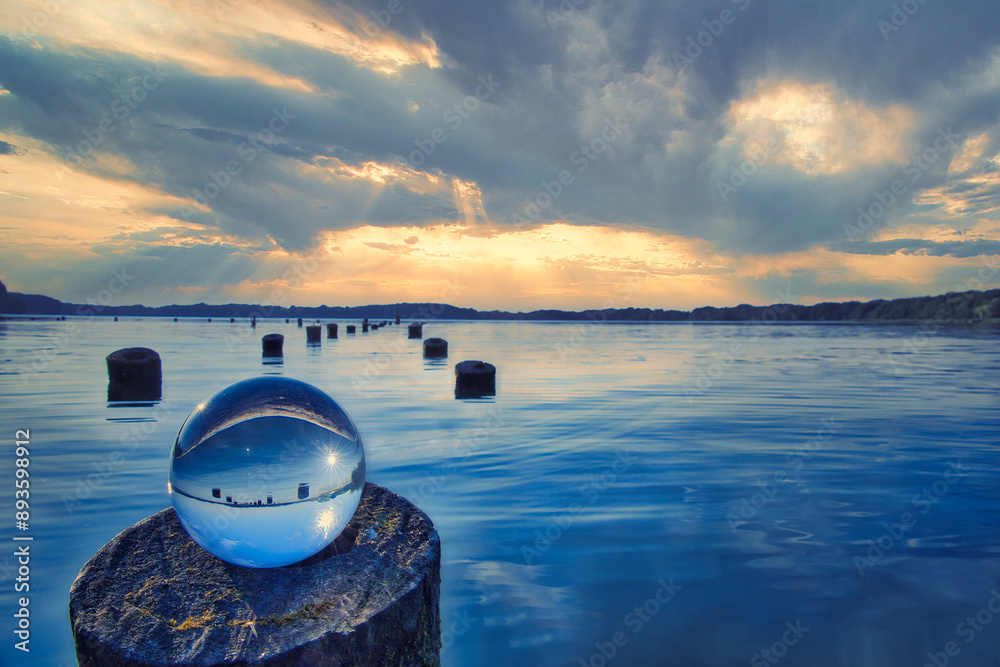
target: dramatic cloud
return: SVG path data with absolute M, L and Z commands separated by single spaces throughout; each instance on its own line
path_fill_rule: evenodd
M 953 290 L 988 266 L 995 285 L 1000 250 L 1000 37 L 994 28 L 1000 11 L 987 0 L 919 4 L 903 15 L 881 0 L 812 4 L 782 0 L 646 0 L 602 3 L 517 0 L 472 5 L 451 0 L 319 0 L 99 3 L 93 0 L 39 4 L 18 0 L 0 7 L 0 225 L 3 278 L 12 288 L 81 301 L 125 265 L 138 276 L 122 299 L 152 303 L 257 299 L 278 281 L 297 303 L 352 303 L 431 299 L 484 308 L 599 307 L 626 281 L 634 306 L 679 307 L 777 301 L 782 292 L 802 300 L 888 297 Z M 282 277 L 304 263 L 317 266 L 308 276 Z

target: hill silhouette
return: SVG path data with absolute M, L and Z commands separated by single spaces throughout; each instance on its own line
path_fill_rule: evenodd
M 13 294 L 8 292 L 6 286 L 0 280 L 0 313 L 21 314 L 26 313 L 26 307 L 23 301 Z

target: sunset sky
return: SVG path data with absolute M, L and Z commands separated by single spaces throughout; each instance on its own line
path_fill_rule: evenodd
M 189 1 L 6 0 L 0 8 L 0 277 L 10 289 L 82 303 L 107 287 L 117 271 L 128 278 L 114 305 L 231 302 L 346 306 L 430 300 L 483 309 L 626 307 L 671 308 L 888 298 L 1000 286 L 1000 8 L 994 0 L 834 0 L 560 0 Z

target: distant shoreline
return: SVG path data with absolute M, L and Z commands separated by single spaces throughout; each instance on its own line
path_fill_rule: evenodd
M 529 321 L 642 322 L 733 322 L 863 323 L 870 322 L 895 323 L 931 322 L 942 324 L 988 323 L 1000 319 L 1000 289 L 951 293 L 942 295 L 861 302 L 830 302 L 807 306 L 792 304 L 774 304 L 766 306 L 704 307 L 686 311 L 639 308 L 568 311 L 548 309 L 528 312 L 484 311 L 436 303 L 404 303 L 350 307 L 321 306 L 315 307 L 287 307 L 234 304 L 215 305 L 205 304 L 148 307 L 140 305 L 116 306 L 64 303 L 50 297 L 6 292 L 4 288 L 0 293 L 0 311 L 3 319 L 51 317 L 135 317 L 219 318 L 224 323 L 230 318 L 249 321 L 253 316 L 263 321 L 274 319 L 333 320 L 394 320 L 398 316 L 405 320 Z
M 598 321 L 583 318 L 558 320 L 554 319 L 518 318 L 492 319 L 439 318 L 431 321 L 452 322 L 513 322 L 605 324 L 609 325 L 650 324 L 662 324 L 666 325 L 679 324 L 745 325 L 749 323 L 764 325 L 778 324 L 785 325 L 850 325 L 857 324 L 880 325 L 919 325 L 927 321 L 923 319 L 868 319 L 846 320 L 723 320 L 625 320 L 605 319 Z M 95 316 L 82 315 L 8 314 L 0 313 L 0 322 L 33 321 L 73 321 L 77 319 L 90 319 Z M 935 324 L 939 326 L 988 325 L 1000 325 L 1000 317 L 987 318 L 949 319 L 934 319 Z M 179 322 L 203 321 L 207 318 L 196 316 L 142 315 L 125 315 L 117 317 L 130 318 L 172 319 L 176 316 Z M 354 321 L 361 322 L 364 318 L 323 318 L 315 319 L 303 318 L 304 325 L 325 324 L 335 320 L 339 322 Z M 288 318 L 257 318 L 258 323 L 277 322 Z M 228 318 L 213 318 L 213 324 L 232 324 Z M 237 318 L 236 324 L 244 325 L 249 324 L 251 318 Z M 111 315 L 97 315 L 96 317 L 111 318 Z M 409 321 L 404 317 L 401 324 L 405 324 Z M 425 323 L 429 320 L 421 320 Z

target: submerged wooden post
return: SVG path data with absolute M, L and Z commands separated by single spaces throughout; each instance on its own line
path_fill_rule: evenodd
M 284 335 L 273 333 L 262 336 L 262 357 L 283 357 L 283 343 Z
M 440 358 L 448 356 L 448 344 L 446 340 L 439 338 L 429 338 L 424 341 L 423 346 L 423 356 L 426 358 Z
M 455 368 L 456 380 L 456 398 L 475 398 L 495 395 L 496 368 L 492 364 L 477 360 L 469 360 L 457 364 Z
M 297 565 L 266 569 L 244 568 L 217 559 L 192 541 L 170 507 L 128 528 L 105 545 L 83 567 L 70 589 L 69 614 L 80 665 L 118 665 L 131 667 L 252 665 L 260 667 L 329 665 L 440 665 L 440 539 L 430 519 L 409 501 L 377 485 L 367 482 L 357 512 L 333 547 Z
M 161 359 L 153 349 L 138 347 L 117 350 L 106 357 L 109 378 L 108 393 L 108 401 L 157 400 L 161 399 L 162 378 Z

